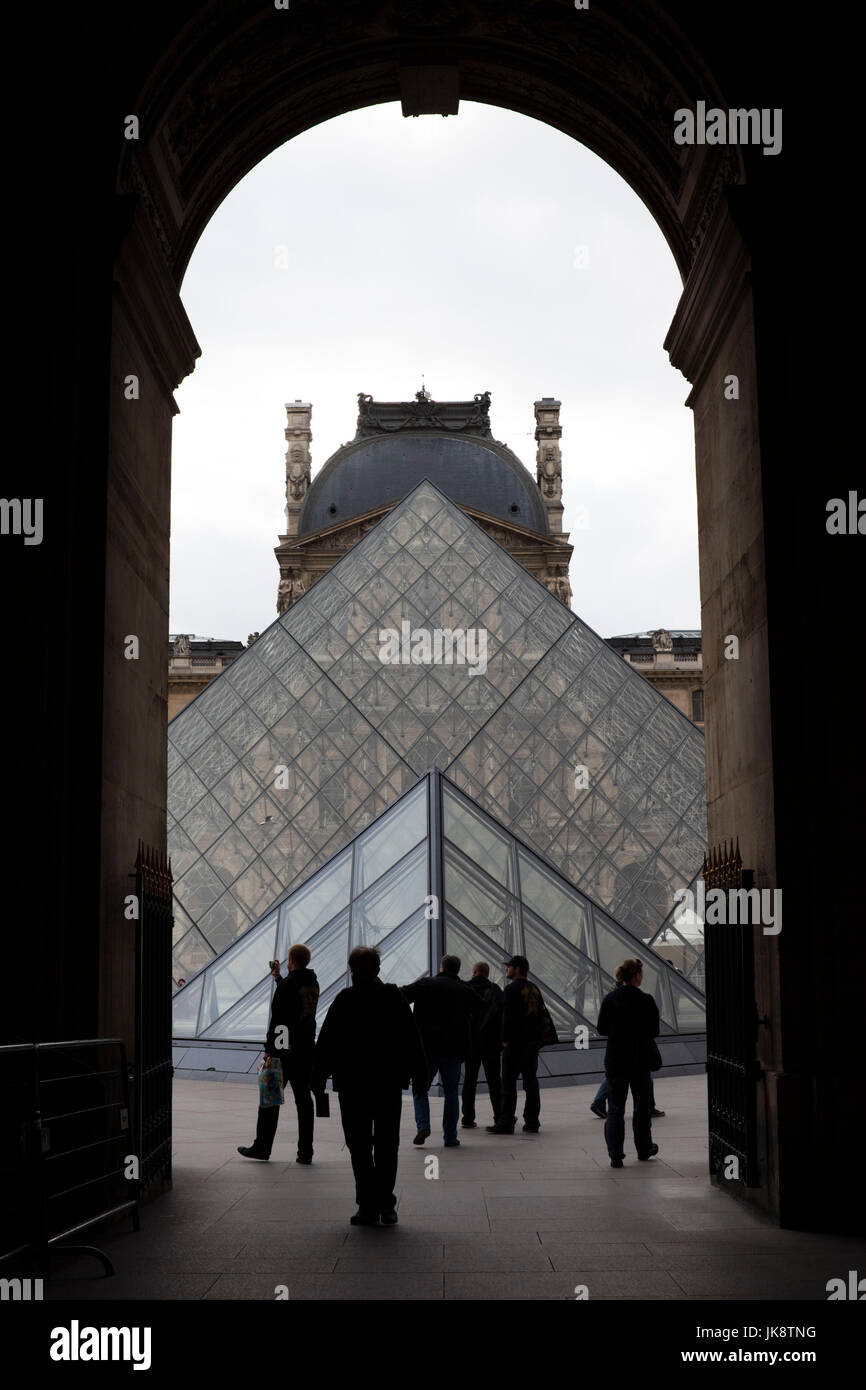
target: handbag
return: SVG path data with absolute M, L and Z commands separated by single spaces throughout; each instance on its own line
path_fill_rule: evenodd
M 260 1107 L 267 1107 L 284 1104 L 284 1091 L 282 1067 L 279 1060 L 267 1062 L 263 1061 L 258 1073 L 259 1101 Z
M 659 1049 L 654 1039 L 651 1039 L 649 1046 L 649 1071 L 655 1071 L 661 1069 L 663 1064 Z

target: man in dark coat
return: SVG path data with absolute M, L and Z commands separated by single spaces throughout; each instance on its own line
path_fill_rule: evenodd
M 307 968 L 311 957 L 310 948 L 298 942 L 288 952 L 288 975 L 281 979 L 278 964 L 274 963 L 272 973 L 278 982 L 272 1001 L 269 1026 L 264 1048 L 266 1058 L 280 1060 L 284 1083 L 291 1086 L 298 1115 L 297 1164 L 311 1164 L 313 1155 L 314 1105 L 311 1090 L 311 1075 L 316 1029 L 316 1016 L 319 988 L 315 972 Z M 237 1147 L 243 1157 L 262 1160 L 269 1159 L 274 1142 L 281 1106 L 259 1106 L 256 1137 L 252 1147 Z
M 624 1156 L 624 1113 L 629 1087 L 633 1098 L 633 1135 L 638 1158 L 645 1161 L 658 1153 L 658 1145 L 652 1142 L 650 1087 L 650 1069 L 657 1053 L 654 1041 L 660 1031 L 659 1013 L 654 999 L 640 990 L 643 975 L 641 961 L 629 958 L 616 969 L 617 987 L 604 998 L 598 1020 L 598 1032 L 608 1038 L 605 1056 L 605 1073 L 608 1081 L 607 1116 L 605 1120 L 605 1137 L 612 1168 L 622 1168 Z
M 498 1120 L 501 1107 L 501 1069 L 503 990 L 489 979 L 490 966 L 485 962 L 478 962 L 473 967 L 469 987 L 478 995 L 485 1007 L 485 1012 L 475 1023 L 473 1031 L 473 1054 L 464 1062 L 464 1077 L 462 1093 L 462 1127 L 476 1128 L 475 1105 L 477 1081 L 482 1064 L 490 1095 L 494 1124 Z
M 515 955 L 506 964 L 505 971 L 509 982 L 503 996 L 502 1100 L 499 1120 L 487 1128 L 487 1132 L 499 1134 L 513 1134 L 516 1122 L 517 1080 L 522 1075 L 525 1095 L 523 1131 L 536 1134 L 540 1128 L 540 1094 L 537 1077 L 538 1055 L 542 1040 L 542 1018 L 546 1011 L 538 985 L 528 981 L 529 963 L 525 956 Z
M 355 1179 L 358 1210 L 349 1220 L 355 1225 L 397 1224 L 395 1192 L 403 1091 L 410 1083 L 416 1096 L 427 1088 L 427 1062 L 411 1009 L 397 986 L 384 984 L 379 978 L 380 954 L 373 948 L 357 947 L 348 956 L 353 986 L 341 991 L 330 1006 L 315 1049 L 313 1084 L 317 1094 L 324 1090 L 327 1077 L 332 1075 L 334 1091 L 338 1091 L 342 1124 Z
M 443 1130 L 445 1148 L 458 1146 L 459 1089 L 461 1062 L 472 1054 L 472 1020 L 483 1015 L 485 1007 L 478 995 L 459 979 L 460 958 L 446 954 L 442 959 L 439 974 L 434 977 L 424 977 L 403 989 L 403 994 L 414 1005 L 415 1020 L 421 1035 L 428 1062 L 428 1089 L 438 1071 L 444 1091 Z M 429 1096 L 427 1090 L 415 1098 L 416 1135 L 413 1142 L 421 1145 L 430 1134 Z

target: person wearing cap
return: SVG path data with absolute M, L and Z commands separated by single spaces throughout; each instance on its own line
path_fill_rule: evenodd
M 522 1075 L 525 1096 L 523 1116 L 523 1131 L 536 1134 L 540 1127 L 540 1093 L 537 1077 L 538 1055 L 541 1042 L 542 1020 L 547 1012 L 538 986 L 528 981 L 529 963 L 527 958 L 516 954 L 506 963 L 505 972 L 509 983 L 504 990 L 503 1011 L 501 1112 L 496 1123 L 487 1127 L 487 1132 L 497 1134 L 513 1134 L 516 1122 L 517 1080 Z

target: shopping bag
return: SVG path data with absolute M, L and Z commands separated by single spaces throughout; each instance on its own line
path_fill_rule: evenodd
M 266 1107 L 284 1104 L 284 1093 L 282 1067 L 279 1060 L 265 1059 L 258 1072 L 259 1102 L 260 1107 Z

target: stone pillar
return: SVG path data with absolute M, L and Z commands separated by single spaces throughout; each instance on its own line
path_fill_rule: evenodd
M 300 513 L 311 481 L 311 461 L 310 444 L 312 439 L 311 426 L 312 405 L 307 403 L 297 401 L 286 404 L 287 422 L 285 437 L 287 442 L 286 459 L 286 538 L 297 537 Z
M 537 481 L 547 513 L 551 535 L 563 535 L 562 472 L 562 462 L 560 442 L 562 431 L 559 416 L 561 401 L 546 397 L 535 402 L 534 407 L 536 422 L 535 438 L 537 442 Z
M 755 871 L 755 887 L 775 888 L 777 871 L 774 806 L 773 728 L 769 681 L 767 603 L 754 321 L 748 252 L 722 197 L 698 253 L 665 343 L 672 361 L 693 385 L 687 403 L 694 410 L 695 426 L 706 733 L 708 836 L 710 846 L 738 836 L 744 865 Z M 769 1121 L 766 1091 L 758 1094 L 760 1188 L 746 1193 L 779 1215 L 777 1133 Z M 777 939 L 761 936 L 758 928 L 754 941 L 758 1015 L 779 1018 L 772 1001 L 777 991 Z M 764 1032 L 758 1047 L 761 1062 L 772 1069 L 780 1065 L 780 1036 Z M 738 383 L 738 399 L 726 397 L 725 378 L 734 375 Z
M 136 202 L 133 218 L 115 261 L 110 372 L 102 723 L 102 830 L 100 933 L 100 1035 L 124 1037 L 131 1051 L 135 1016 L 135 923 L 124 916 L 124 898 L 135 889 L 132 879 L 139 839 L 160 850 L 166 843 L 167 725 L 170 497 L 172 420 L 177 411 L 172 391 L 192 369 L 200 351 L 151 223 Z

